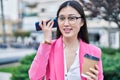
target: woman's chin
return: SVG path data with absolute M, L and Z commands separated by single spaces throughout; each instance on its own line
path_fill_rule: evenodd
M 74 35 L 68 34 L 64 34 L 63 37 L 68 38 L 70 38 Z

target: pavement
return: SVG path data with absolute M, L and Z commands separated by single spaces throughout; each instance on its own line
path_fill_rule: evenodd
M 0 47 L 0 66 L 2 66 L 3 65 L 11 62 L 11 63 L 15 61 L 17 61 L 27 55 L 28 55 L 32 54 L 36 52 L 36 50 L 31 48 L 27 49 L 29 48 L 25 49 L 21 48 L 19 49 L 11 48 L 1 49 Z M 0 80 L 10 80 L 10 77 L 13 75 L 10 73 L 0 72 Z
M 13 75 L 11 73 L 1 72 L 0 73 L 0 80 L 10 80 L 10 77 Z

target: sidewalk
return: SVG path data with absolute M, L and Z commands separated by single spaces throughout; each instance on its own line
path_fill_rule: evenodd
M 10 80 L 10 78 L 12 75 L 12 74 L 4 72 L 0 72 L 0 80 Z

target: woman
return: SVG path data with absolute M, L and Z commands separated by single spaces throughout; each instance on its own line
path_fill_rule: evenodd
M 59 8 L 57 14 L 58 25 L 57 30 L 57 36 L 55 40 L 52 40 L 52 33 L 51 29 L 54 23 L 53 21 L 49 21 L 47 25 L 46 22 L 49 20 L 43 21 L 43 24 L 39 24 L 41 27 L 44 34 L 44 42 L 40 44 L 38 51 L 32 63 L 30 68 L 29 73 L 30 80 L 42 80 L 45 76 L 46 78 L 46 80 L 103 80 L 102 62 L 101 59 L 101 50 L 98 48 L 94 46 L 89 44 L 87 28 L 85 16 L 82 6 L 76 1 L 71 1 L 71 0 L 63 3 Z M 89 72 L 86 72 L 87 76 L 88 77 L 83 77 L 82 74 L 83 62 L 84 56 L 86 53 L 90 53 L 89 54 L 97 57 L 100 58 L 100 59 L 97 65 L 94 65 L 94 67 L 89 69 Z M 42 21 L 39 22 L 42 23 Z

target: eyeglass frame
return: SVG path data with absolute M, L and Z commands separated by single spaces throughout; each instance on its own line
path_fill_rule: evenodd
M 74 22 L 78 21 L 76 20 L 82 18 L 82 16 L 79 17 L 75 16 L 74 17 L 76 21 Z M 64 17 L 64 20 L 61 20 L 61 24 L 65 24 L 64 23 L 66 19 L 66 17 Z M 67 17 L 68 21 L 68 23 L 72 25 L 76 23 L 71 24 L 69 21 L 71 20 L 69 19 L 70 17 L 71 16 Z M 57 18 L 56 16 L 57 20 L 59 20 L 59 16 L 60 17 L 59 15 Z

